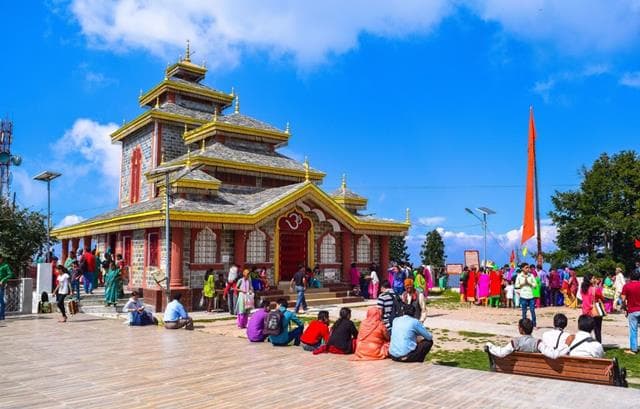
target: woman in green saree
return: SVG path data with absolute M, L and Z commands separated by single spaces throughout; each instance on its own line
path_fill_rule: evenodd
M 120 282 L 121 281 L 120 270 L 114 260 L 109 265 L 108 271 L 104 279 L 105 285 L 105 305 L 109 306 L 113 304 L 115 306 L 117 302 L 119 290 L 121 285 Z

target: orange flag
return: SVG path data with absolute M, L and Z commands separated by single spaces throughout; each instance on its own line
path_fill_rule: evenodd
M 534 204 L 534 195 L 535 151 L 535 144 L 536 136 L 533 112 L 533 108 L 531 106 L 530 111 L 529 125 L 528 146 L 528 156 L 527 175 L 525 199 L 525 206 L 522 237 L 521 242 L 521 245 L 535 235 Z

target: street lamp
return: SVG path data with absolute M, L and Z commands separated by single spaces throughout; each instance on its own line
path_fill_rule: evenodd
M 482 218 L 470 209 L 465 207 L 465 211 L 470 214 L 477 218 L 482 224 L 484 232 L 484 258 L 483 265 L 486 269 L 487 261 L 487 216 L 490 215 L 496 214 L 496 212 L 486 207 L 480 207 L 475 209 L 482 214 Z
M 35 180 L 47 182 L 48 209 L 47 214 L 47 245 L 46 262 L 50 262 L 51 243 L 50 241 L 51 219 L 51 208 L 50 187 L 51 181 L 61 176 L 61 174 L 56 172 L 50 171 L 45 171 L 32 178 Z

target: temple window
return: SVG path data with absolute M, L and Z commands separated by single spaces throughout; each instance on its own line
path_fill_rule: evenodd
M 330 234 L 326 234 L 323 238 L 321 242 L 320 249 L 320 264 L 332 264 L 336 263 L 336 240 L 334 236 Z
M 147 266 L 159 267 L 159 233 L 155 232 L 148 234 L 147 239 L 147 252 L 148 250 L 147 259 Z
M 131 169 L 130 192 L 130 203 L 133 204 L 139 202 L 140 196 L 140 188 L 141 170 L 141 166 L 142 156 L 140 147 L 138 145 L 133 151 L 131 157 Z
M 370 238 L 366 235 L 362 235 L 358 240 L 357 245 L 357 263 L 371 263 L 371 242 Z
M 267 261 L 267 238 L 265 233 L 260 230 L 254 230 L 249 233 L 247 243 L 247 255 L 246 259 L 248 263 L 263 263 Z
M 204 228 L 197 234 L 194 245 L 194 258 L 193 262 L 196 264 L 212 264 L 216 262 L 217 246 L 217 238 L 215 233 L 208 228 Z

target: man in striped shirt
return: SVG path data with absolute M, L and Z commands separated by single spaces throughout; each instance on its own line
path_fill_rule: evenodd
M 392 319 L 397 317 L 392 317 L 394 304 L 394 299 L 396 295 L 390 284 L 388 280 L 384 280 L 381 284 L 381 292 L 377 300 L 377 306 L 381 309 L 382 313 L 382 319 L 388 331 L 391 333 Z

